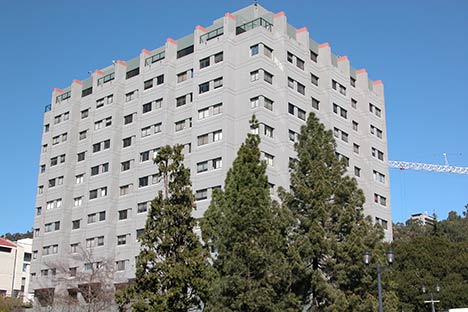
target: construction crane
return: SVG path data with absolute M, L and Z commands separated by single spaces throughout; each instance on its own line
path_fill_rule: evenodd
M 453 166 L 449 165 L 446 154 L 444 152 L 445 165 L 430 164 L 411 162 L 401 161 L 393 161 L 389 160 L 389 166 L 392 168 L 396 168 L 402 170 L 420 170 L 438 172 L 448 173 L 463 174 L 468 174 L 468 167 L 461 167 Z

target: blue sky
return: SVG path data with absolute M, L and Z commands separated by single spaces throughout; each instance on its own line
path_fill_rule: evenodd
M 214 19 L 253 3 L 245 0 L 189 1 L 177 1 L 177 9 L 172 1 L 45 1 L 26 0 L 22 1 L 2 1 L 0 13 L 0 69 L 1 106 L 4 117 L 0 126 L 2 149 L 0 156 L 2 167 L 0 182 L 0 233 L 27 230 L 32 228 L 44 106 L 50 103 L 51 92 L 54 87 L 66 87 L 75 79 L 87 79 L 88 71 L 106 67 L 115 59 L 127 60 L 138 55 L 142 48 L 153 49 L 163 45 L 167 36 L 177 39 L 190 33 L 197 24 L 208 27 Z M 347 55 L 355 68 L 366 68 L 371 80 L 383 80 L 386 92 L 387 124 L 390 159 L 434 163 L 444 163 L 442 153 L 447 152 L 450 164 L 468 167 L 468 146 L 465 141 L 468 130 L 468 42 L 466 35 L 468 28 L 468 1 L 450 0 L 409 1 L 405 0 L 385 1 L 356 0 L 352 1 L 292 1 L 260 1 L 261 5 L 274 12 L 285 11 L 289 23 L 296 27 L 308 27 L 311 37 L 319 43 L 330 42 L 333 52 L 338 55 Z M 411 213 L 422 211 L 435 212 L 442 220 L 450 210 L 463 211 L 468 199 L 468 176 L 391 169 L 392 205 L 394 221 L 404 221 Z

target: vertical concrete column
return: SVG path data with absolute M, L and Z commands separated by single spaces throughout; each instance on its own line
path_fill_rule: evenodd
M 177 58 L 177 41 L 171 38 L 167 38 L 166 40 L 165 49 L 165 59 L 169 62 L 175 61 Z
M 94 70 L 96 71 L 92 74 L 93 86 L 93 90 L 96 90 L 98 86 L 97 85 L 98 79 L 100 79 L 104 74 L 104 72 L 100 70 Z
M 318 62 L 319 64 L 324 66 L 328 66 L 332 65 L 331 54 L 331 48 L 329 43 L 327 42 L 319 45 Z
M 368 75 L 366 71 L 366 69 L 360 69 L 356 71 L 356 86 L 363 90 L 369 90 L 368 79 Z
M 285 13 L 282 11 L 273 15 L 273 33 L 278 36 L 287 35 L 287 19 Z
M 140 73 L 144 71 L 143 70 L 145 67 L 145 62 L 147 58 L 151 56 L 152 52 L 146 49 L 142 49 L 140 53 Z
M 199 25 L 198 24 L 195 28 L 194 33 L 194 51 L 198 51 L 199 47 L 205 45 L 206 41 L 202 42 L 201 41 L 201 36 L 205 34 L 206 33 L 206 29 L 203 27 Z
M 350 64 L 349 60 L 347 56 L 340 56 L 342 57 L 338 57 L 338 63 L 337 61 L 338 69 L 348 77 L 350 76 Z
M 56 102 L 56 97 L 62 94 L 63 92 L 63 90 L 59 88 L 54 88 L 52 94 L 52 98 L 50 104 L 51 102 L 51 110 L 54 110 L 54 105 L 55 107 L 57 103 Z
M 309 33 L 307 27 L 303 27 L 301 28 L 296 30 L 296 39 L 299 44 L 304 47 L 308 50 L 309 48 L 309 39 L 310 41 Z
M 236 36 L 236 28 L 237 24 L 236 17 L 230 13 L 226 13 L 223 19 L 224 35 L 231 38 Z
M 72 101 L 80 101 L 82 92 L 82 88 L 83 84 L 82 81 L 78 80 L 74 79 L 76 80 L 73 80 L 71 85 L 70 87 L 71 93 L 71 97 Z
M 118 60 L 114 63 L 114 67 L 115 79 L 117 82 L 124 81 L 126 76 L 126 70 L 127 66 L 126 62 L 121 60 Z
M 373 90 L 376 94 L 383 98 L 384 96 L 384 86 L 382 80 L 372 81 Z

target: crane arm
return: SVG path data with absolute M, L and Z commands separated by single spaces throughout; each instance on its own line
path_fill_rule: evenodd
M 392 168 L 397 168 L 401 170 L 420 170 L 438 172 L 450 173 L 463 174 L 468 174 L 468 167 L 459 167 L 448 165 L 442 165 L 430 164 L 410 162 L 400 161 L 393 161 L 389 160 L 389 166 Z

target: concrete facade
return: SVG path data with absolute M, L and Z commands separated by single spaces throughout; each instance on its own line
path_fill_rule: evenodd
M 30 268 L 32 252 L 32 239 L 23 239 L 13 242 L 0 238 L 0 294 L 1 294 L 18 298 L 22 298 L 26 302 L 32 300 L 32 293 L 29 292 L 30 272 Z
M 81 248 L 93 249 L 93 257 L 112 259 L 117 263 L 116 282 L 122 282 L 134 276 L 135 258 L 139 251 L 137 232 L 145 226 L 147 203 L 154 198 L 161 185 L 151 160 L 158 148 L 167 144 L 185 144 L 186 165 L 190 168 L 197 204 L 196 217 L 201 217 L 208 206 L 212 188 L 223 186 L 225 176 L 249 130 L 249 120 L 254 112 L 260 122 L 261 149 L 268 164 L 267 171 L 273 194 L 279 186 L 287 187 L 289 183 L 288 162 L 295 155 L 293 144 L 307 115 L 313 111 L 335 135 L 339 156 L 349 159 L 348 173 L 356 178 L 366 197 L 365 212 L 384 227 L 387 241 L 392 237 L 384 94 L 382 81 L 370 81 L 365 69 L 357 70 L 351 67 L 348 58 L 334 56 L 328 43 L 319 44 L 312 40 L 306 28 L 297 29 L 289 25 L 283 12 L 274 14 L 256 4 L 216 20 L 210 27 L 196 26 L 192 34 L 178 40 L 168 39 L 164 46 L 152 51 L 144 49 L 138 57 L 128 61 L 117 61 L 109 67 L 94 72 L 90 78 L 82 81 L 74 80 L 70 87 L 53 90 L 51 105 L 45 111 L 35 216 L 32 273 L 34 289 L 54 287 L 54 263 L 64 262 L 67 267 L 85 271 L 84 264 L 75 257 Z

